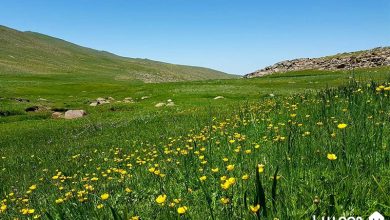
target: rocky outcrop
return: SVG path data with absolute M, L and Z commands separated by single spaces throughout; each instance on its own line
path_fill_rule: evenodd
M 390 47 L 380 47 L 369 50 L 347 53 L 338 54 L 334 56 L 323 57 L 319 58 L 303 58 L 291 60 L 283 61 L 246 75 L 243 77 L 248 78 L 259 77 L 275 73 L 284 72 L 304 70 L 346 70 L 356 68 L 369 68 L 383 66 L 390 66 Z

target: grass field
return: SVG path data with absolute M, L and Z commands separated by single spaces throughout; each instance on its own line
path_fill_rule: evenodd
M 110 78 L 103 75 L 57 74 L 0 74 L 0 191 L 1 219 L 27 218 L 60 219 L 126 219 L 139 217 L 143 219 L 275 219 L 308 219 L 314 214 L 318 216 L 367 216 L 376 210 L 390 217 L 390 171 L 389 84 L 390 68 L 339 72 L 307 71 L 273 75 L 256 79 L 238 79 L 152 84 Z M 24 112 L 30 106 L 49 107 L 53 109 L 86 109 L 87 117 L 75 120 L 51 119 L 50 111 Z M 117 101 L 131 96 L 136 103 L 112 103 L 90 108 L 89 103 L 99 97 L 112 97 Z M 172 98 L 176 106 L 156 108 L 155 104 Z M 21 98 L 30 102 L 17 102 L 14 98 Z M 224 99 L 214 100 L 215 96 L 224 96 Z M 150 97 L 141 101 L 142 96 Z

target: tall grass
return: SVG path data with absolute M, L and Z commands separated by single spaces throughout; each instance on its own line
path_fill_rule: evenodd
M 379 84 L 373 82 L 366 84 L 353 81 L 347 85 L 323 90 L 317 93 L 309 92 L 284 97 L 266 97 L 256 104 L 248 104 L 237 107 L 237 114 L 227 117 L 222 115 L 213 117 L 200 128 L 188 130 L 187 134 L 151 141 L 128 138 L 127 144 L 104 149 L 96 147 L 82 152 L 69 148 L 66 160 L 53 161 L 47 169 L 33 170 L 37 178 L 33 181 L 21 179 L 13 184 L 7 182 L 7 188 L 1 187 L 2 203 L 1 218 L 86 219 L 246 219 L 308 219 L 314 216 L 361 216 L 366 217 L 374 211 L 379 211 L 383 214 L 390 216 L 390 156 L 389 152 L 390 136 L 389 118 L 390 112 L 389 83 Z M 26 166 L 36 166 L 43 159 L 32 156 L 19 160 Z M 11 168 L 1 171 L 2 182 L 6 184 L 5 176 L 16 175 L 18 171 Z M 0 162 L 2 166 L 15 162 L 3 157 Z

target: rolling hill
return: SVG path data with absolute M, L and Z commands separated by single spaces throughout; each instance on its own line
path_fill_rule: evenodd
M 101 76 L 113 78 L 117 80 L 129 80 L 147 82 L 158 82 L 181 81 L 234 78 L 235 76 L 218 71 L 206 68 L 171 64 L 145 59 L 141 59 L 122 57 L 108 52 L 95 50 L 77 45 L 63 40 L 38 33 L 32 32 L 23 32 L 9 28 L 4 26 L 0 26 L 0 74 L 22 74 L 26 73 L 35 74 L 89 74 L 92 76 Z

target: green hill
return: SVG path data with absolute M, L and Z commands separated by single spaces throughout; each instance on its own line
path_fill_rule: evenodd
M 144 59 L 138 59 L 122 57 L 108 52 L 96 50 L 84 47 L 56 38 L 33 32 L 23 32 L 2 26 L 0 26 L 0 73 L 5 74 L 21 73 L 44 74 L 91 74 L 92 76 L 109 77 L 118 80 L 130 80 L 148 82 L 159 82 L 178 81 L 197 80 L 234 78 L 234 76 L 218 71 L 206 68 L 171 64 Z

